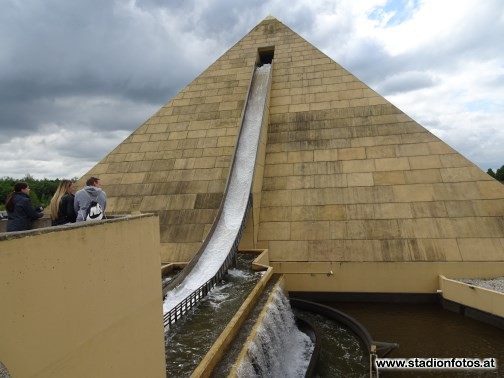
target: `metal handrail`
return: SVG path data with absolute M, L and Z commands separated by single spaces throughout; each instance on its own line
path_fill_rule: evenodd
M 249 211 L 252 206 L 252 197 L 250 194 L 249 197 L 245 213 L 237 236 L 229 253 L 224 262 L 215 275 L 194 291 L 192 293 L 164 315 L 164 327 L 168 327 L 172 324 L 176 322 L 179 318 L 196 305 L 204 298 L 217 283 L 221 281 L 231 265 L 235 263 L 239 243 L 245 227 Z

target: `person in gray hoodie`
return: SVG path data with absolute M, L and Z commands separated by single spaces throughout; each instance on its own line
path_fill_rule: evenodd
M 75 195 L 74 204 L 74 208 L 77 215 L 76 222 L 80 222 L 85 220 L 86 214 L 89 207 L 92 201 L 96 201 L 101 207 L 104 213 L 106 206 L 106 193 L 101 188 L 101 183 L 99 178 L 94 177 L 90 177 L 86 182 L 86 187 L 78 191 Z

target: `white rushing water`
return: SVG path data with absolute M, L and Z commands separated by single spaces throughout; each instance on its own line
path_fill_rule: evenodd
M 194 291 L 214 276 L 220 268 L 231 250 L 239 232 L 247 207 L 253 176 L 260 135 L 266 97 L 268 93 L 268 81 L 271 65 L 264 65 L 255 69 L 250 95 L 244 117 L 241 134 L 236 151 L 235 164 L 229 183 L 228 192 L 224 201 L 224 207 L 214 232 L 199 260 L 180 285 L 168 292 L 163 305 L 163 312 L 167 313 Z
M 308 336 L 297 328 L 289 301 L 283 292 L 281 288 L 277 288 L 272 301 L 268 307 L 266 315 L 258 329 L 257 335 L 251 344 L 246 356 L 238 368 L 238 376 L 243 378 L 260 377 L 269 377 L 273 378 L 282 377 L 304 377 L 314 349 L 314 344 Z

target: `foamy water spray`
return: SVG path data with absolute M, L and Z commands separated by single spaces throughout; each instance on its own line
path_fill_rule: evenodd
M 246 356 L 238 368 L 238 376 L 246 378 L 257 377 L 304 377 L 314 349 L 314 344 L 308 336 L 297 328 L 289 301 L 280 287 L 273 294 L 273 300 L 268 306 L 266 315 L 258 329 L 257 335 L 250 345 Z
M 235 166 L 231 175 L 227 196 L 224 200 L 224 207 L 213 234 L 199 260 L 180 285 L 167 293 L 163 306 L 164 313 L 168 312 L 216 274 L 228 256 L 238 235 L 242 221 L 246 212 L 252 183 L 256 157 L 258 149 L 266 97 L 268 93 L 268 82 L 271 65 L 267 64 L 255 69 L 254 77 L 241 131 L 235 158 Z

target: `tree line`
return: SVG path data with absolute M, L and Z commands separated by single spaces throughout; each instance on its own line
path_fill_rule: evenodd
M 48 207 L 52 197 L 56 191 L 60 181 L 60 179 L 34 179 L 31 175 L 27 174 L 25 177 L 18 179 L 7 177 L 0 178 L 0 210 L 5 210 L 5 202 L 8 194 L 13 191 L 14 185 L 17 182 L 27 182 L 30 188 L 30 200 L 35 207 L 41 206 L 45 208 Z
M 499 181 L 504 183 L 504 165 L 502 166 L 494 172 L 491 168 L 487 170 L 487 173 L 492 177 Z

